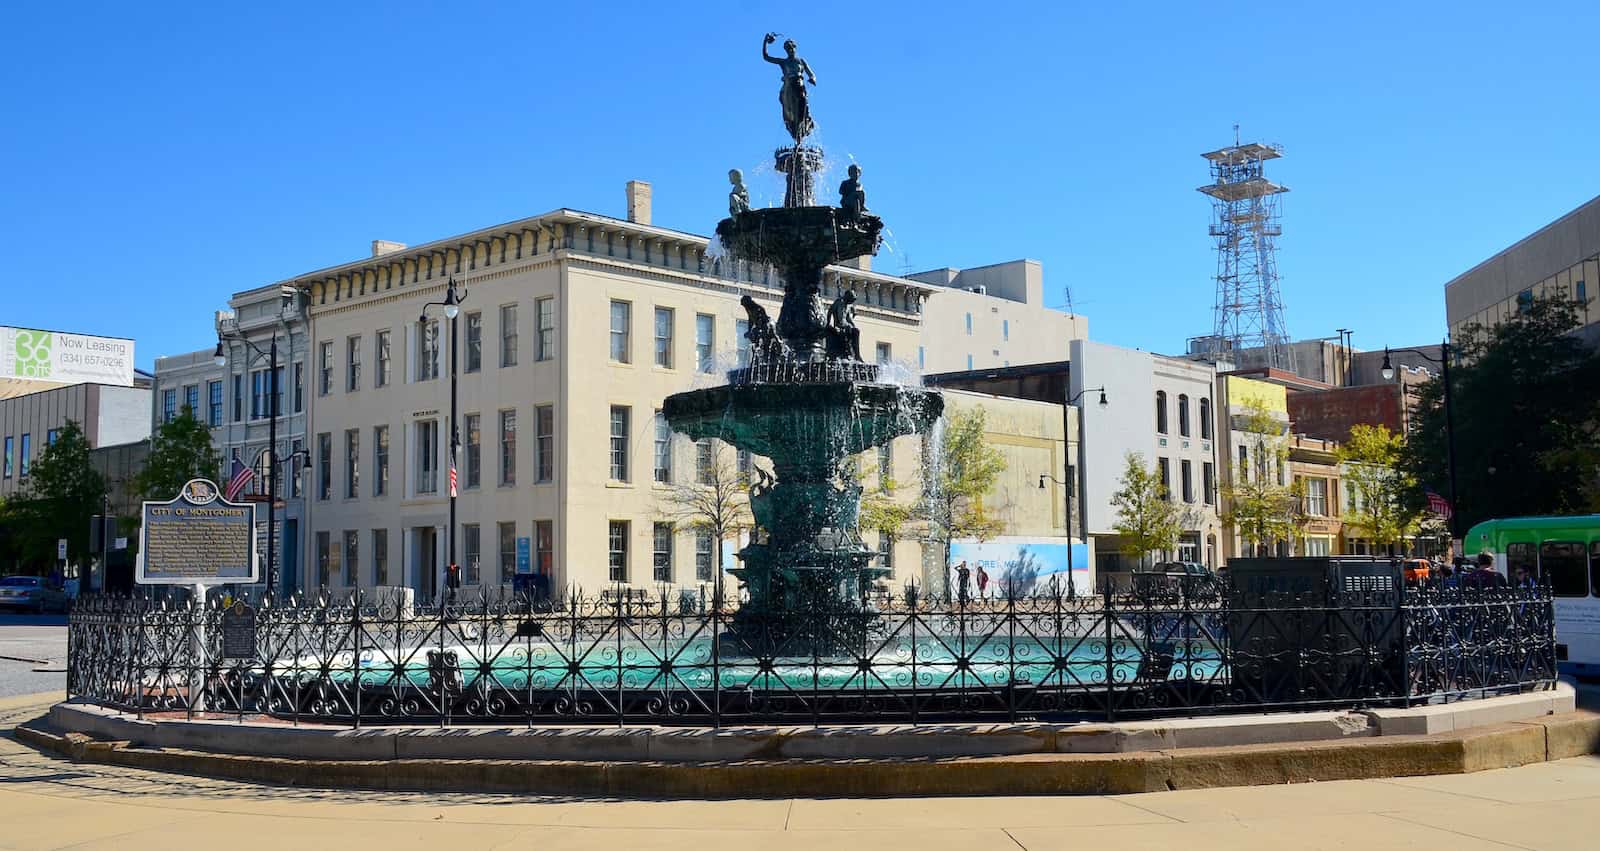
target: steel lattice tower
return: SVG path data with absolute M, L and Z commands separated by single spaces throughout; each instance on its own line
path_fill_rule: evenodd
M 1294 359 L 1287 332 L 1277 273 L 1275 240 L 1281 233 L 1278 198 L 1289 189 L 1264 177 L 1264 162 L 1282 156 L 1281 147 L 1256 143 L 1238 144 L 1236 127 L 1236 144 L 1203 155 L 1210 163 L 1213 182 L 1198 189 L 1213 200 L 1213 220 L 1208 232 L 1216 239 L 1217 263 L 1213 332 L 1195 347 L 1222 359 L 1238 361 L 1240 350 L 1261 348 L 1262 365 L 1294 372 Z

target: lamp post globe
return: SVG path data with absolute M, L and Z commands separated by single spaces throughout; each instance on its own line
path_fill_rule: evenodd
M 213 359 L 216 366 L 221 367 L 225 366 L 227 362 L 226 353 L 221 339 L 219 339 L 214 352 Z

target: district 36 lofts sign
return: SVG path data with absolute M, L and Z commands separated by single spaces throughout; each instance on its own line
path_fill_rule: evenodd
M 102 337 L 53 331 L 0 326 L 0 378 L 13 378 L 70 384 L 87 383 L 132 386 L 134 375 L 134 341 L 130 339 Z

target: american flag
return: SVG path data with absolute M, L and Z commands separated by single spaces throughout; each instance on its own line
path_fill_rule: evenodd
M 457 484 L 458 486 L 457 470 L 455 464 L 452 462 L 449 472 L 449 495 L 456 498 L 458 495 Z
M 224 499 L 231 502 L 236 500 L 239 494 L 254 477 L 254 471 L 237 458 L 233 458 L 230 473 L 230 478 L 224 490 Z
M 1428 489 L 1425 494 L 1427 499 L 1429 510 L 1435 514 L 1445 519 L 1450 519 L 1453 515 L 1453 509 L 1450 502 L 1445 498 L 1432 489 Z

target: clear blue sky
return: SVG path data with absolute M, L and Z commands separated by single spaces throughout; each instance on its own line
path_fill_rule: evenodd
M 1271 173 L 1288 186 L 1280 260 L 1289 329 L 1298 339 L 1354 327 L 1357 347 L 1433 341 L 1443 332 L 1443 282 L 1600 192 L 1600 111 L 1596 99 L 1600 3 L 1467 2 L 1315 4 L 1080 3 L 550 4 L 26 4 L 10 9 L 0 79 L 3 230 L 8 251 L 0 323 L 136 337 L 139 362 L 212 344 L 211 314 L 233 292 L 363 256 L 374 237 L 417 243 L 565 206 L 621 216 L 626 179 L 654 183 L 656 224 L 707 234 L 725 211 L 726 168 L 745 167 L 759 202 L 777 190 L 766 159 L 781 140 L 776 69 L 758 60 L 760 35 L 774 29 L 794 37 L 821 80 L 811 102 L 830 156 L 862 162 L 871 204 L 894 232 L 879 270 L 979 265 L 1027 256 L 1042 260 L 1052 303 L 1069 287 L 1098 340 L 1170 352 L 1210 327 L 1213 270 L 1202 152 L 1230 143 L 1235 121 L 1246 138 L 1285 146 Z

